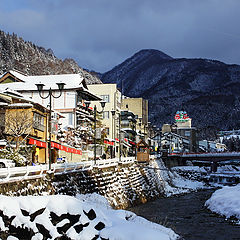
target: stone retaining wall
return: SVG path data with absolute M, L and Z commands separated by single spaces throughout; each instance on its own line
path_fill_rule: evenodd
M 30 195 L 63 194 L 75 196 L 78 192 L 83 194 L 96 192 L 106 197 L 111 205 L 115 208 L 120 209 L 124 209 L 130 206 L 148 201 L 164 194 L 164 182 L 159 173 L 159 171 L 148 165 L 143 163 L 139 165 L 135 164 L 123 165 L 119 165 L 115 167 L 101 168 L 95 168 L 90 171 L 77 172 L 68 174 L 62 174 L 29 180 L 24 180 L 17 182 L 13 182 L 0 184 L 0 194 L 11 196 Z

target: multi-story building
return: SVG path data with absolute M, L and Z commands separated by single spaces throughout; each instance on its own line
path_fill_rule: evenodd
M 68 162 L 80 162 L 83 158 L 83 151 L 79 149 L 62 142 L 57 138 L 58 134 L 57 127 L 58 129 L 58 121 L 61 116 L 58 114 L 53 114 L 56 116 L 51 121 L 51 140 L 50 142 L 49 127 L 49 117 L 50 111 L 45 107 L 29 98 L 26 97 L 15 91 L 6 90 L 8 91 L 0 92 L 0 138 L 1 140 L 5 139 L 14 147 L 18 149 L 23 146 L 27 146 L 27 148 L 31 154 L 27 157 L 30 162 L 42 164 L 48 162 L 49 147 L 51 142 L 51 159 L 52 163 L 57 162 L 57 159 L 65 158 Z
M 48 110 L 40 104 L 35 102 L 30 99 L 27 99 L 18 93 L 14 92 L 0 92 L 0 116 L 1 134 L 1 138 L 7 139 L 9 143 L 17 149 L 21 147 L 23 142 L 29 146 L 34 144 L 33 154 L 31 155 L 29 160 L 33 162 L 46 163 L 47 155 L 47 122 Z M 52 139 L 56 141 L 56 134 L 52 133 Z
M 121 109 L 126 111 L 130 111 L 133 112 L 136 117 L 137 121 L 136 126 L 136 130 L 139 134 L 139 136 L 144 136 L 145 141 L 147 140 L 148 136 L 148 130 L 149 126 L 148 119 L 148 100 L 146 100 L 142 98 L 123 98 L 122 101 Z
M 59 122 L 63 128 L 71 134 L 72 129 L 82 128 L 83 129 L 87 129 L 85 126 L 86 123 L 93 120 L 88 110 L 85 108 L 84 101 L 95 100 L 102 100 L 88 90 L 84 77 L 80 74 L 68 74 L 52 75 L 30 76 L 24 74 L 18 71 L 14 71 L 10 70 L 2 75 L 0 78 L 0 90 L 13 89 L 20 93 L 25 97 L 29 98 L 48 108 L 49 106 L 49 98 L 48 96 L 50 88 L 53 96 L 52 99 L 52 108 L 57 114 L 59 113 L 62 117 Z M 84 142 L 85 145 L 81 144 L 80 150 L 85 150 L 81 152 L 81 156 L 74 157 L 74 153 L 79 153 L 79 149 L 71 148 L 76 144 L 61 147 L 58 152 L 63 154 L 67 161 L 75 161 L 88 160 L 88 150 L 87 148 L 88 142 Z M 40 97 L 36 84 L 44 84 L 44 86 Z M 57 83 L 62 83 L 65 85 L 61 95 Z M 51 114 L 52 122 L 55 122 L 55 116 Z M 57 148 L 61 146 L 56 143 Z M 67 143 L 61 142 L 65 145 Z M 52 128 L 53 132 L 54 128 Z M 71 129 L 71 131 L 67 130 Z
M 102 113 L 102 123 L 105 128 L 107 137 L 106 142 L 104 143 L 108 145 L 110 157 L 114 157 L 115 155 L 119 155 L 119 141 L 120 137 L 119 132 L 119 118 L 121 110 L 121 92 L 117 89 L 117 85 L 115 84 L 94 84 L 92 85 L 88 85 L 88 89 L 93 93 L 103 100 L 106 103 L 104 109 Z M 92 101 L 90 107 L 93 108 L 96 104 L 97 111 L 101 112 L 102 108 L 100 102 L 96 101 Z
M 135 116 L 132 112 L 128 111 L 121 111 L 121 131 L 123 135 L 122 140 L 122 151 L 124 156 L 135 156 L 136 154 L 136 121 Z
M 83 105 L 84 100 L 101 100 L 98 98 L 88 90 L 85 80 L 81 74 L 67 74 L 51 75 L 29 76 L 19 72 L 10 70 L 2 75 L 0 78 L 0 90 L 4 90 L 8 88 L 15 90 L 22 94 L 24 96 L 30 98 L 46 107 L 49 105 L 49 98 L 47 98 L 50 87 L 52 91 L 54 96 L 59 96 L 59 91 L 57 83 L 64 83 L 65 85 L 62 94 L 59 98 L 52 98 L 52 109 L 61 113 L 64 117 L 60 121 L 64 127 L 70 126 L 77 127 L 77 118 L 81 117 L 83 118 L 88 116 L 88 112 L 87 112 L 80 107 Z M 44 84 L 42 95 L 45 99 L 41 98 L 37 89 L 36 84 L 40 83 Z
M 183 137 L 183 145 L 184 145 L 182 150 L 188 152 L 197 152 L 198 150 L 197 133 L 197 129 L 191 125 L 192 119 L 188 117 L 187 113 L 183 111 L 178 111 L 175 116 L 175 123 L 171 125 L 169 124 L 164 124 L 162 127 L 162 134 L 164 134 L 170 132 L 174 133 L 182 137 Z M 171 147 L 170 151 L 174 151 L 174 148 Z M 171 145 L 174 146 L 174 144 Z

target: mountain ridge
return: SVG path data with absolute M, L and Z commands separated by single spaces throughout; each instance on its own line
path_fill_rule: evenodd
M 151 122 L 155 125 L 161 126 L 164 123 L 173 123 L 176 111 L 181 110 L 185 110 L 193 120 L 193 124 L 203 131 L 202 135 L 212 138 L 211 134 L 206 134 L 205 129 L 213 129 L 212 133 L 218 130 L 227 130 L 235 128 L 240 128 L 240 121 L 238 120 L 240 116 L 240 101 L 239 97 L 240 91 L 240 66 L 236 64 L 228 64 L 215 60 L 199 58 L 194 59 L 180 58 L 173 58 L 162 52 L 157 50 L 149 50 L 145 49 L 138 52 L 109 71 L 101 75 L 101 80 L 105 83 L 117 83 L 119 88 L 123 88 L 123 94 L 132 97 L 142 97 L 149 100 L 149 117 Z M 219 115 L 225 116 L 220 119 Z M 168 56 L 163 58 L 160 56 Z
M 79 73 L 83 75 L 87 82 L 87 84 L 101 83 L 100 79 L 95 75 L 88 72 L 79 66 L 73 59 L 67 58 L 63 60 L 57 58 L 53 53 L 52 49 L 46 49 L 42 47 L 37 46 L 29 41 L 25 41 L 14 33 L 10 34 L 0 30 L 0 75 L 9 70 L 15 69 L 25 74 L 30 75 L 69 74 L 67 73 Z

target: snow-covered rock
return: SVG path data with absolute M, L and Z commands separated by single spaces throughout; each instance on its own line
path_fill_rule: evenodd
M 46 196 L 8 197 L 4 196 L 0 196 L 0 227 L 1 231 L 7 233 L 9 239 L 13 240 L 20 239 L 31 239 L 33 240 L 46 238 L 53 239 L 59 238 L 64 236 L 74 240 L 81 239 L 85 240 L 98 239 L 121 240 L 174 240 L 179 237 L 170 229 L 165 227 L 148 221 L 141 217 L 136 216 L 134 213 L 128 211 L 111 209 L 104 199 L 100 196 L 95 194 L 91 196 L 79 196 L 77 198 L 64 195 Z

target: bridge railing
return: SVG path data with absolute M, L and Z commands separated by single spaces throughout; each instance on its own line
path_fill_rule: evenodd
M 169 156 L 173 156 L 190 157 L 200 157 L 198 156 L 205 157 L 216 156 L 216 157 L 220 156 L 227 157 L 232 157 L 236 156 L 238 157 L 240 156 L 240 152 L 211 152 L 207 153 L 173 153 L 169 154 Z

